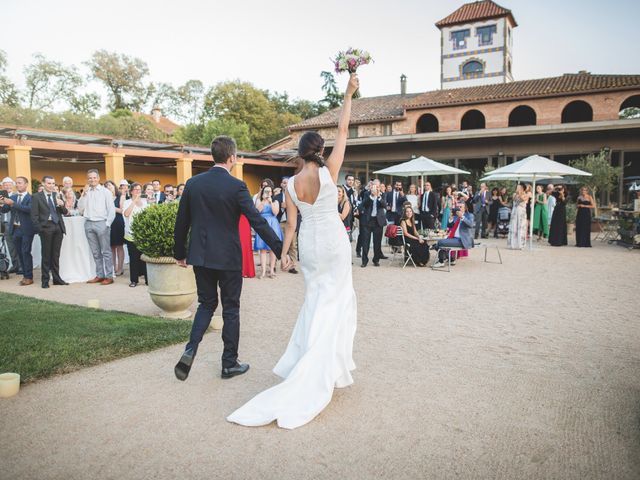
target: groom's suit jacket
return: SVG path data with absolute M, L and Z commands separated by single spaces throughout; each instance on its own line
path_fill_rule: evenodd
M 239 236 L 239 222 L 240 214 L 244 214 L 253 228 L 280 259 L 282 248 L 282 243 L 276 234 L 255 207 L 245 183 L 234 177 L 223 167 L 212 167 L 209 171 L 195 176 L 188 180 L 181 198 L 174 231 L 174 257 L 179 260 L 186 258 L 188 264 L 217 270 L 242 271 L 242 254 Z M 188 254 L 186 247 L 187 237 L 189 238 Z

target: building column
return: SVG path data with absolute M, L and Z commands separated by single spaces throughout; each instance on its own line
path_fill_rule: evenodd
M 125 179 L 124 170 L 124 154 L 122 153 L 113 152 L 111 153 L 104 154 L 105 164 L 105 180 L 112 180 L 117 186 L 121 179 Z
M 233 168 L 232 167 L 231 173 L 234 177 L 240 180 L 243 180 L 243 167 L 244 163 L 240 161 L 237 161 Z
M 177 158 L 176 161 L 176 180 L 177 184 L 184 184 L 188 179 L 192 177 L 192 165 L 193 159 L 189 158 Z
M 7 147 L 6 150 L 8 157 L 8 176 L 10 177 L 15 181 L 16 176 L 21 176 L 25 177 L 31 181 L 30 152 L 32 148 L 28 146 L 16 145 Z
M 459 175 L 457 172 L 454 177 L 454 182 L 456 186 L 457 187 L 458 187 L 459 181 Z M 456 168 L 460 168 L 458 167 L 459 163 L 459 159 L 455 158 L 457 159 L 454 159 L 454 167 Z
M 619 159 L 619 166 L 622 166 L 621 171 L 619 177 L 618 200 L 618 208 L 622 208 L 624 197 L 624 162 L 625 152 L 620 150 Z

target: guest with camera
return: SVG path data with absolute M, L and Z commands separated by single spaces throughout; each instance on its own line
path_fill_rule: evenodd
M 9 232 L 10 228 L 10 213 L 6 213 L 0 214 L 0 233 L 4 233 L 4 240 L 6 244 L 9 255 L 11 259 L 12 266 L 8 273 L 23 273 L 20 262 L 20 258 L 18 250 L 14 244 L 13 235 Z M 2 190 L 0 193 L 0 197 L 5 198 L 10 198 L 14 193 L 16 184 L 13 179 L 9 177 L 5 177 L 2 181 Z M 2 200 L 0 198 L 0 205 L 2 204 Z
M 25 286 L 33 284 L 33 263 L 31 251 L 33 238 L 35 233 L 32 221 L 30 216 L 31 212 L 32 197 L 28 192 L 29 181 L 26 177 L 18 176 L 15 181 L 17 192 L 7 197 L 0 196 L 1 212 L 4 214 L 9 214 L 9 220 L 7 228 L 7 233 L 12 237 L 19 259 L 22 270 L 23 278 L 18 285 Z
M 465 203 L 460 203 L 453 211 L 455 216 L 449 223 L 448 227 L 453 233 L 453 237 L 445 239 L 439 240 L 432 248 L 438 251 L 438 262 L 433 265 L 434 269 L 444 267 L 448 257 L 447 248 L 458 248 L 471 249 L 474 245 L 474 241 L 473 237 L 475 225 L 473 214 L 467 212 Z

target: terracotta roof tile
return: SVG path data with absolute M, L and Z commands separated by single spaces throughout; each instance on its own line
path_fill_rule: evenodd
M 584 72 L 574 74 L 566 74 L 562 76 L 454 89 L 438 90 L 415 94 L 382 96 L 357 99 L 353 101 L 351 121 L 352 124 L 399 120 L 403 118 L 407 109 L 422 109 L 464 104 L 486 103 L 536 97 L 540 98 L 585 93 L 640 88 L 640 75 L 594 75 Z M 341 108 L 337 108 L 289 127 L 293 130 L 336 126 Z
M 465 4 L 449 15 L 435 24 L 439 28 L 452 25 L 468 23 L 481 20 L 500 17 L 509 16 L 513 22 L 514 26 L 518 26 L 511 12 L 511 11 L 500 6 L 490 0 L 484 0 Z
M 421 94 L 390 95 L 374 97 L 366 97 L 353 100 L 352 104 L 351 123 L 354 124 L 375 121 L 398 119 L 404 117 L 404 103 L 413 99 Z M 337 108 L 312 118 L 307 119 L 297 124 L 289 127 L 296 130 L 299 129 L 329 126 L 337 124 L 340 108 Z
M 488 103 L 494 101 L 503 101 L 521 98 L 543 97 L 608 90 L 616 90 L 635 87 L 640 89 L 640 75 L 595 75 L 585 72 L 574 74 L 565 74 L 559 77 L 545 78 L 454 89 L 448 89 L 425 92 L 410 102 L 405 103 L 406 109 L 424 108 L 459 104 L 476 103 Z
M 156 126 L 160 130 L 169 135 L 172 135 L 180 126 L 172 121 L 166 117 L 161 116 L 158 122 L 153 115 L 139 112 L 134 112 L 133 116 L 140 116 L 144 117 Z

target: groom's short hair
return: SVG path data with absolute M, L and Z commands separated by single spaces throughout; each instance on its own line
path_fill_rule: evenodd
M 219 136 L 214 138 L 211 144 L 211 152 L 213 159 L 215 163 L 225 163 L 229 157 L 236 154 L 237 147 L 235 141 L 232 137 L 226 136 Z

